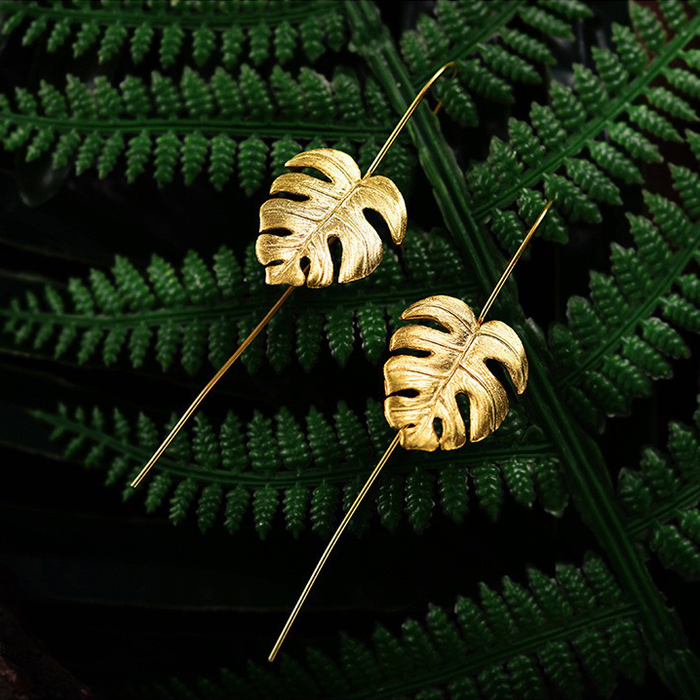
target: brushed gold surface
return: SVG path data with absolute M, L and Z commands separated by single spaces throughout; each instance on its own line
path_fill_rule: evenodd
M 390 425 L 400 432 L 402 446 L 406 449 L 433 451 L 439 448 L 449 450 L 461 447 L 466 443 L 466 427 L 455 397 L 461 393 L 469 397 L 470 441 L 475 442 L 485 438 L 499 427 L 507 414 L 509 405 L 506 391 L 484 362 L 488 359 L 496 360 L 505 366 L 518 393 L 524 392 L 528 377 L 528 362 L 522 342 L 512 328 L 500 321 L 490 321 L 479 324 L 471 308 L 460 299 L 445 295 L 436 295 L 421 300 L 408 307 L 400 317 L 405 320 L 427 320 L 439 323 L 445 330 L 437 330 L 426 325 L 410 325 L 399 328 L 391 338 L 390 350 L 418 351 L 422 356 L 396 355 L 388 359 L 384 368 L 386 398 L 385 415 Z M 434 425 L 436 418 L 441 422 L 441 433 L 436 432 Z M 396 395 L 397 392 L 410 392 L 412 396 Z
M 392 181 L 382 176 L 361 176 L 360 169 L 352 157 L 336 149 L 320 148 L 300 153 L 285 163 L 286 167 L 313 168 L 328 178 L 330 182 L 308 174 L 298 172 L 282 174 L 271 184 L 270 195 L 286 194 L 304 198 L 302 202 L 283 196 L 267 200 L 260 209 L 260 234 L 256 243 L 256 257 L 265 267 L 267 284 L 307 285 L 313 288 L 326 287 L 333 282 L 333 264 L 328 244 L 337 238 L 343 246 L 338 281 L 344 283 L 364 278 L 374 271 L 383 258 L 383 247 L 380 237 L 364 215 L 363 209 L 373 209 L 383 217 L 395 243 L 399 244 L 405 236 L 407 217 L 405 204 L 401 193 Z M 289 235 L 278 235 L 265 232 L 285 228 Z M 306 276 L 301 264 L 305 258 L 310 262 Z

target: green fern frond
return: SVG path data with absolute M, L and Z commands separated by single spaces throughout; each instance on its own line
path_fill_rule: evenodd
M 646 541 L 651 549 L 656 552 L 663 564 L 691 580 L 700 579 L 700 475 L 700 408 L 695 414 L 693 427 L 672 421 L 668 428 L 667 454 L 648 448 L 644 449 L 639 469 L 622 469 L 618 481 L 618 494 L 630 517 L 628 528 L 632 535 Z
M 652 552 L 669 568 L 694 581 L 700 572 L 699 418 L 694 428 L 672 423 L 666 453 L 647 448 L 638 469 L 622 471 L 616 494 L 599 443 L 579 427 L 600 428 L 606 415 L 621 415 L 689 354 L 685 333 L 700 331 L 700 283 L 695 272 L 700 231 L 700 180 L 695 169 L 663 161 L 684 147 L 700 157 L 700 136 L 694 130 L 700 96 L 700 50 L 689 48 L 700 33 L 698 2 L 630 3 L 631 27 L 614 26 L 611 49 L 590 48 L 590 64 L 574 67 L 570 88 L 551 80 L 548 68 L 591 12 L 581 0 L 439 1 L 403 36 L 403 61 L 373 2 L 360 0 L 332 3 L 129 0 L 60 2 L 0 0 L 4 32 L 18 31 L 17 42 L 95 59 L 110 77 L 74 78 L 0 96 L 0 141 L 27 161 L 101 178 L 152 178 L 162 187 L 181 178 L 187 187 L 205 178 L 217 191 L 234 185 L 250 196 L 282 172 L 289 157 L 308 146 L 331 145 L 351 153 L 365 167 L 418 86 L 448 59 L 459 62 L 458 74 L 438 81 L 434 94 L 461 125 L 477 125 L 482 106 L 506 116 L 522 84 L 542 83 L 547 103 L 526 106 L 499 137 L 490 139 L 485 160 L 460 166 L 437 123 L 424 105 L 382 169 L 404 190 L 417 174 L 431 191 L 453 242 L 412 232 L 405 250 L 389 250 L 375 276 L 345 289 L 306 293 L 286 306 L 241 360 L 249 372 L 269 364 L 271 382 L 296 359 L 308 371 L 329 351 L 341 367 L 362 349 L 370 363 L 380 363 L 399 311 L 410 298 L 442 292 L 483 300 L 503 268 L 494 242 L 513 251 L 548 197 L 557 200 L 543 233 L 552 242 L 566 242 L 569 224 L 583 222 L 587 234 L 609 209 L 628 210 L 632 246 L 612 245 L 609 268 L 591 274 L 589 295 L 569 300 L 567 323 L 552 328 L 549 346 L 517 301 L 512 280 L 499 299 L 499 316 L 518 330 L 530 359 L 531 384 L 496 437 L 456 454 L 398 453 L 351 525 L 360 534 L 378 520 L 388 529 L 408 526 L 420 533 L 443 514 L 461 523 L 474 503 L 495 521 L 509 501 L 560 515 L 570 497 L 616 574 L 592 557 L 580 569 L 562 564 L 553 579 L 533 569 L 525 586 L 506 577 L 498 591 L 482 584 L 478 601 L 457 599 L 453 613 L 431 606 L 425 621 L 407 620 L 398 634 L 378 626 L 370 644 L 343 636 L 333 656 L 311 649 L 303 662 L 284 657 L 276 670 L 251 663 L 245 676 L 224 669 L 216 679 L 189 677 L 120 693 L 119 697 L 410 697 L 419 700 L 448 697 L 611 697 L 620 673 L 641 683 L 647 646 L 653 670 L 677 697 L 699 696 L 698 664 L 672 608 L 645 565 Z M 137 492 L 127 486 L 176 420 L 77 408 L 32 412 L 58 443 L 46 452 L 103 472 L 105 481 L 175 523 L 196 522 L 202 532 L 255 528 L 261 538 L 284 527 L 295 538 L 309 529 L 326 539 L 391 438 L 380 404 L 371 398 L 363 410 L 326 395 L 323 407 L 226 416 L 215 421 L 200 413 L 171 446 L 145 487 Z M 7 285 L 24 291 L 0 313 L 20 353 L 86 363 L 171 368 L 176 362 L 193 375 L 207 361 L 218 367 L 274 300 L 250 246 L 240 261 L 226 247 L 206 262 L 193 250 L 178 267 L 155 256 L 146 270 L 119 257 L 111 271 L 96 270 L 61 287 L 6 273 Z M 350 48 L 362 79 L 343 66 L 306 67 L 329 48 Z M 127 60 L 129 50 L 134 64 L 160 67 L 150 76 Z
M 361 168 L 367 167 L 379 148 L 377 141 L 386 136 L 392 127 L 391 116 L 384 110 L 376 111 L 372 100 L 353 72 L 338 68 L 331 80 L 305 66 L 295 76 L 276 65 L 268 79 L 246 63 L 242 65 L 236 77 L 219 65 L 208 80 L 195 70 L 185 66 L 178 81 L 154 71 L 148 81 L 129 74 L 115 87 L 103 75 L 86 84 L 69 74 L 64 89 L 42 80 L 36 95 L 22 89 L 15 90 L 14 110 L 7 98 L 0 101 L 0 137 L 8 151 L 23 148 L 26 161 L 49 156 L 54 169 L 73 165 L 78 176 L 94 167 L 100 179 L 124 166 L 129 184 L 149 170 L 160 187 L 169 184 L 181 175 L 186 185 L 205 174 L 215 189 L 220 190 L 236 175 L 240 188 L 249 196 L 282 171 L 285 161 L 310 144 L 334 146 L 358 158 Z M 405 193 L 409 189 L 415 159 L 402 142 L 395 144 L 386 160 L 385 171 Z
M 700 238 L 700 177 L 687 168 L 671 165 L 670 172 L 682 206 L 659 195 L 643 193 L 650 216 L 629 216 L 630 230 L 636 245 L 628 249 L 613 243 L 611 247 L 611 271 L 609 275 L 593 272 L 590 281 L 590 298 L 574 297 L 568 301 L 568 325 L 553 327 L 550 334 L 550 345 L 562 373 L 557 385 L 568 394 L 571 407 L 585 424 L 594 429 L 601 428 L 605 415 L 628 414 L 633 398 L 650 394 L 653 381 L 672 376 L 671 360 L 687 357 L 690 352 L 678 331 L 700 332 L 700 282 L 694 272 L 687 272 L 688 265 L 694 261 Z M 695 134 L 689 134 L 690 141 L 698 138 Z
M 203 414 L 197 414 L 192 430 L 182 432 L 159 462 L 159 471 L 142 492 L 149 514 L 168 504 L 171 521 L 176 524 L 193 514 L 203 532 L 221 523 L 231 534 L 239 529 L 250 508 L 255 528 L 262 538 L 269 532 L 278 509 L 282 511 L 287 529 L 296 537 L 308 525 L 323 538 L 336 526 L 342 497 L 346 508 L 363 482 L 368 469 L 385 450 L 392 437 L 380 404 L 369 399 L 362 417 L 341 402 L 331 420 L 312 406 L 302 424 L 285 408 L 280 409 L 272 419 L 256 412 L 246 426 L 230 411 L 221 425 L 214 427 Z M 366 503 L 365 520 L 375 507 L 385 528 L 394 529 L 403 518 L 418 532 L 427 528 L 435 502 L 448 517 L 458 522 L 464 518 L 470 496 L 495 520 L 498 516 L 507 490 L 518 504 L 530 508 L 536 500 L 555 516 L 562 513 L 567 499 L 557 461 L 539 432 L 523 422 L 519 410 L 512 410 L 495 440 L 474 446 L 457 460 L 452 454 L 403 453 L 380 486 L 374 502 Z M 160 432 L 150 418 L 142 414 L 130 422 L 115 408 L 111 423 L 100 408 L 71 410 L 61 404 L 55 414 L 34 410 L 34 417 L 52 429 L 51 438 L 64 444 L 63 457 L 83 462 L 86 468 L 104 468 L 107 485 L 122 484 L 125 499 L 137 494 L 127 484 L 158 445 Z M 358 532 L 367 527 L 361 517 L 353 527 Z M 175 415 L 163 429 L 163 436 L 176 421 Z
M 401 42 L 403 57 L 417 84 L 423 81 L 448 60 L 458 61 L 458 74 L 435 88 L 444 104 L 446 112 L 463 125 L 474 126 L 478 120 L 473 98 L 478 96 L 509 105 L 514 101 L 513 90 L 516 83 L 540 83 L 543 67 L 555 62 L 546 40 L 572 38 L 571 24 L 576 20 L 590 16 L 590 10 L 581 3 L 558 4 L 540 0 L 536 3 L 518 2 L 498 3 L 482 2 L 457 3 L 449 0 L 438 0 L 433 15 L 425 13 L 419 17 L 416 30 L 404 32 Z
M 192 250 L 186 255 L 179 271 L 157 255 L 143 272 L 119 256 L 109 275 L 94 269 L 86 280 L 71 279 L 64 291 L 48 285 L 41 290 L 42 301 L 30 290 L 23 300 L 14 300 L 0 314 L 16 343 L 43 353 L 53 342 L 53 357 L 113 365 L 124 357 L 131 366 L 138 369 L 153 354 L 163 370 L 168 370 L 177 359 L 189 374 L 197 373 L 205 360 L 218 369 L 259 321 L 261 299 L 273 304 L 279 294 L 263 285 L 264 274 L 250 245 L 243 265 L 223 246 L 208 264 Z M 473 298 L 473 292 L 458 254 L 440 233 L 422 234 L 412 230 L 398 253 L 388 248 L 376 274 L 347 288 L 334 287 L 306 295 L 302 309 L 288 304 L 241 359 L 250 372 L 257 370 L 265 352 L 272 367 L 280 372 L 295 355 L 307 372 L 315 364 L 325 344 L 341 367 L 357 349 L 356 331 L 365 356 L 376 365 L 384 355 L 387 322 L 397 307 L 404 307 L 416 294 L 447 293 Z
M 603 545 L 628 595 L 633 599 L 641 617 L 646 641 L 654 648 L 663 648 L 663 662 L 653 661 L 655 669 L 675 692 L 683 695 L 685 683 L 694 687 L 697 677 L 697 661 L 688 650 L 669 674 L 662 665 L 671 659 L 676 648 L 688 648 L 678 633 L 678 624 L 645 567 L 642 554 L 625 530 L 622 514 L 609 485 L 609 469 L 597 444 L 579 429 L 553 380 L 552 365 L 544 358 L 541 331 L 525 320 L 526 316 L 514 300 L 510 307 L 511 317 L 522 338 L 530 359 L 531 381 L 525 401 L 528 411 L 556 447 L 568 487 L 583 518 Z M 526 151 L 535 156 L 544 146 L 539 134 L 547 138 L 546 148 L 562 159 L 555 165 L 545 157 L 538 166 L 524 167 L 522 176 L 510 166 L 512 159 L 493 157 L 493 167 L 517 175 L 511 186 L 506 180 L 483 209 L 475 202 L 470 184 L 465 182 L 456 162 L 444 155 L 449 146 L 436 124 L 421 114 L 415 116 L 416 128 L 412 134 L 420 155 L 421 166 L 432 187 L 446 224 L 463 254 L 473 261 L 473 271 L 485 295 L 491 289 L 502 268 L 502 261 L 494 258 L 491 238 L 483 224 L 497 207 L 504 213 L 513 202 L 535 209 L 531 221 L 541 209 L 537 209 L 537 200 L 543 203 L 543 194 L 528 189 L 562 165 L 565 158 L 560 148 L 563 143 L 575 144 L 588 138 L 586 128 L 560 142 L 562 127 L 552 116 L 554 111 L 540 109 L 534 120 L 540 122 L 536 141 L 528 137 L 535 132 L 529 124 L 520 130 L 525 139 Z M 371 3 L 362 0 L 346 5 L 353 37 L 364 39 L 356 45 L 396 109 L 403 109 L 412 97 L 410 89 L 400 87 L 406 83 L 408 71 Z M 617 51 L 626 70 L 633 75 L 641 95 L 647 81 L 667 67 L 669 62 L 685 53 L 679 47 L 688 45 L 700 29 L 697 15 L 693 15 L 668 42 L 656 58 L 649 57 L 646 48 L 629 28 L 617 33 Z M 620 160 L 605 142 L 601 150 L 621 173 L 631 173 L 631 180 L 641 184 L 641 175 L 628 167 L 635 164 L 630 158 Z M 592 108 L 599 92 L 585 71 L 576 79 L 583 89 L 576 95 L 582 105 L 588 99 Z M 617 106 L 622 110 L 633 103 L 638 95 L 630 93 Z M 645 146 L 636 137 L 629 145 L 637 151 Z M 675 76 L 674 80 L 692 88 L 686 76 Z M 613 134 L 629 141 L 627 130 L 619 130 Z M 612 99 L 606 101 L 599 113 L 606 115 Z M 496 206 L 499 194 L 505 197 L 505 206 Z M 490 169 L 484 166 L 484 181 L 488 180 Z M 565 238 L 566 231 L 559 220 L 558 227 Z M 683 15 L 689 5 L 682 4 L 679 9 Z M 604 128 L 602 121 L 596 128 L 596 133 Z M 577 145 L 570 155 L 575 155 L 580 150 Z
M 69 48 L 74 58 L 95 53 L 101 64 L 128 53 L 135 64 L 139 64 L 150 54 L 157 55 L 164 70 L 184 60 L 201 67 L 215 61 L 229 68 L 236 67 L 242 60 L 258 65 L 272 58 L 282 65 L 299 56 L 313 63 L 329 50 L 337 51 L 345 46 L 347 39 L 342 3 L 325 0 L 315 0 L 313 5 L 306 2 L 257 1 L 253 3 L 229 0 L 181 1 L 164 11 L 160 3 L 113 0 L 109 2 L 54 3 L 19 0 L 0 0 L 0 10 L 3 14 L 2 34 L 20 33 L 23 46 L 44 42 L 49 53 Z
M 284 654 L 277 669 L 250 663 L 245 677 L 223 668 L 217 677 L 188 681 L 173 678 L 155 687 L 129 688 L 128 695 L 137 699 L 156 696 L 165 699 L 228 697 L 231 692 L 238 698 L 276 697 L 293 698 L 327 697 L 340 698 L 368 698 L 413 697 L 417 698 L 546 697 L 550 692 L 567 698 L 579 698 L 590 683 L 603 697 L 609 697 L 616 687 L 618 674 L 641 684 L 646 664 L 644 648 L 638 631 L 635 609 L 629 605 L 601 559 L 590 556 L 580 568 L 560 563 L 553 578 L 536 569 L 528 569 L 526 585 L 505 577 L 498 593 L 481 583 L 479 601 L 459 596 L 451 611 L 431 604 L 423 622 L 408 618 L 395 633 L 378 624 L 370 641 L 360 641 L 341 633 L 336 658 L 310 647 L 303 662 Z
M 551 86 L 549 105 L 532 104 L 529 123 L 511 117 L 506 142 L 494 137 L 487 160 L 473 163 L 465 172 L 475 217 L 505 217 L 509 208 L 523 217 L 529 211 L 527 197 L 534 197 L 533 188 L 542 188 L 537 200 L 556 199 L 556 214 L 544 229 L 544 236 L 563 243 L 567 235 L 560 221 L 595 223 L 601 220 L 600 205 L 622 205 L 619 186 L 642 183 L 641 169 L 647 163 L 661 161 L 658 143 L 684 140 L 671 121 L 697 122 L 696 102 L 700 93 L 694 86 L 699 76 L 693 71 L 675 67 L 678 61 L 689 60 L 690 46 L 700 27 L 700 18 L 687 16 L 682 4 L 673 5 L 683 18 L 675 35 L 662 41 L 645 41 L 644 29 L 638 27 L 639 38 L 629 28 L 614 25 L 615 50 L 592 49 L 596 70 L 574 65 L 574 85 L 570 88 L 554 82 Z M 510 251 L 520 240 L 510 234 L 498 237 L 502 245 Z M 648 14 L 635 12 L 632 19 L 639 21 Z M 660 75 L 668 85 L 658 86 Z M 648 58 L 647 49 L 654 52 Z

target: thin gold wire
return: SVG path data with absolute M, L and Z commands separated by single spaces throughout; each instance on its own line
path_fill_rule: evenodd
M 270 662 L 274 661 L 297 616 L 317 578 L 348 523 L 398 445 L 401 437 L 401 431 L 398 431 L 386 451 L 377 464 L 353 502 L 321 556 L 288 618 L 268 658 Z M 487 301 L 480 315 L 478 323 L 481 324 L 486 314 L 491 307 L 537 229 L 554 202 L 549 200 L 509 263 L 500 279 Z
M 383 159 L 390 148 L 432 85 L 445 71 L 451 68 L 453 69 L 453 75 L 457 70 L 455 62 L 451 61 L 444 65 L 433 74 L 433 75 L 417 94 L 396 126 L 376 156 L 363 177 L 363 179 L 369 178 L 374 172 Z M 442 106 L 442 102 L 439 101 L 434 111 L 434 115 L 438 112 Z
M 394 438 L 351 505 L 324 551 L 290 614 L 268 658 L 271 663 L 275 658 L 320 572 L 350 520 L 393 452 L 399 444 L 401 434 L 399 430 Z
M 168 447 L 181 429 L 206 396 L 226 372 L 232 366 L 269 322 L 273 316 L 277 313 L 296 287 L 290 285 L 260 322 L 246 338 L 243 342 L 200 392 L 138 475 L 131 483 L 131 487 L 136 488 Z
M 237 360 L 268 323 L 286 301 L 295 287 L 290 286 L 251 333 L 246 338 L 241 345 L 218 371 L 201 391 L 147 463 L 131 483 L 131 488 L 136 488 L 141 482 L 165 451 L 205 397 Z M 454 62 L 449 62 L 439 69 L 422 88 L 404 114 L 373 161 L 363 179 L 368 178 L 378 166 L 401 131 L 429 89 L 445 70 L 451 68 L 456 72 L 456 66 Z M 439 101 L 434 110 L 435 115 L 439 111 L 443 103 Z
M 509 263 L 488 299 L 484 305 L 478 319 L 478 326 L 482 323 L 485 317 L 513 270 L 533 236 L 539 226 L 553 204 L 553 200 L 546 203 L 546 205 L 529 231 Z

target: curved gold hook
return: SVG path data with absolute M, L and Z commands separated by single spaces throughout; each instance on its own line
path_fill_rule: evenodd
M 388 151 L 428 91 L 438 78 L 447 70 L 451 68 L 454 76 L 457 71 L 457 66 L 454 61 L 450 61 L 437 70 L 416 95 L 412 102 L 376 156 L 363 177 L 365 179 L 371 176 L 385 156 Z M 435 115 L 442 108 L 442 101 L 439 101 L 433 112 Z
M 496 298 L 506 282 L 533 236 L 541 223 L 554 203 L 554 200 L 548 201 L 517 250 L 490 295 L 479 316 L 478 323 L 480 325 L 493 304 Z

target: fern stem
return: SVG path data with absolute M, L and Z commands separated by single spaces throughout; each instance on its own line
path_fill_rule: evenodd
M 247 318 L 261 307 L 259 297 L 257 301 L 250 299 L 223 300 L 213 308 L 211 304 L 135 312 L 125 312 L 113 315 L 102 313 L 92 315 L 65 313 L 59 314 L 48 311 L 19 310 L 6 307 L 0 309 L 0 318 L 9 318 L 36 323 L 53 323 L 61 325 L 73 325 L 83 328 L 133 328 L 141 325 L 158 326 L 167 322 L 186 323 L 194 320 L 213 321 L 222 317 L 238 320 Z M 318 293 L 306 295 L 303 308 L 320 312 L 327 312 L 340 307 L 355 309 L 360 301 L 388 307 L 406 301 L 409 297 L 445 293 L 455 294 L 455 284 L 443 281 L 429 285 L 412 285 L 405 289 L 401 287 L 368 289 L 344 290 L 339 294 Z M 456 294 L 471 299 L 476 295 L 476 288 L 468 282 L 461 282 Z
M 521 322 L 518 326 L 530 359 L 531 382 L 525 407 L 559 450 L 567 482 L 585 521 L 594 532 L 607 553 L 624 589 L 639 610 L 654 667 L 667 685 L 681 697 L 700 697 L 700 662 L 688 649 L 686 639 L 676 615 L 666 607 L 663 598 L 655 586 L 634 542 L 625 530 L 621 511 L 616 501 L 606 466 L 597 445 L 582 433 L 559 398 L 546 368 L 539 359 L 540 338 L 528 325 Z M 489 291 L 498 277 L 497 266 L 500 261 L 477 224 L 469 203 L 464 177 L 434 120 L 421 113 L 409 128 L 419 153 L 419 158 L 452 234 L 475 268 L 476 276 L 485 292 Z M 404 109 L 412 90 L 408 74 L 374 8 L 367 0 L 345 3 L 355 41 L 370 68 L 397 110 Z M 692 21 L 693 27 L 700 22 L 700 17 Z
M 668 499 L 660 506 L 649 511 L 646 515 L 632 519 L 628 523 L 627 530 L 630 536 L 637 538 L 642 536 L 656 524 L 667 522 L 675 512 L 697 505 L 700 500 L 700 485 L 696 484 L 691 484 L 684 487 L 676 498 Z
M 282 121 L 271 123 L 251 122 L 253 121 L 239 122 L 229 119 L 172 119 L 92 120 L 72 118 L 58 118 L 12 112 L 2 112 L 0 118 L 8 119 L 17 124 L 29 124 L 36 127 L 51 128 L 60 133 L 78 129 L 84 132 L 92 131 L 101 134 L 119 133 L 136 135 L 145 130 L 153 134 L 173 131 L 179 133 L 199 132 L 203 134 L 217 134 L 224 133 L 241 138 L 255 135 L 261 138 L 280 138 L 291 135 L 295 138 L 306 139 L 347 139 L 364 143 L 369 135 L 384 136 L 387 130 L 386 125 L 369 123 L 365 125 L 334 123 L 330 126 L 328 120 L 318 124 L 308 121 L 303 123 Z
M 565 142 L 560 150 L 552 152 L 541 161 L 540 165 L 518 179 L 517 184 L 500 190 L 497 197 L 487 202 L 476 205 L 473 210 L 473 217 L 478 220 L 489 214 L 495 208 L 504 208 L 510 205 L 524 189 L 537 185 L 545 174 L 554 172 L 570 157 L 579 153 L 588 141 L 592 140 L 632 104 L 664 69 L 676 58 L 680 49 L 697 36 L 700 25 L 700 15 L 696 15 L 681 29 L 644 71 L 639 74 L 616 98 L 607 103 L 608 110 L 577 131 L 573 138 Z

